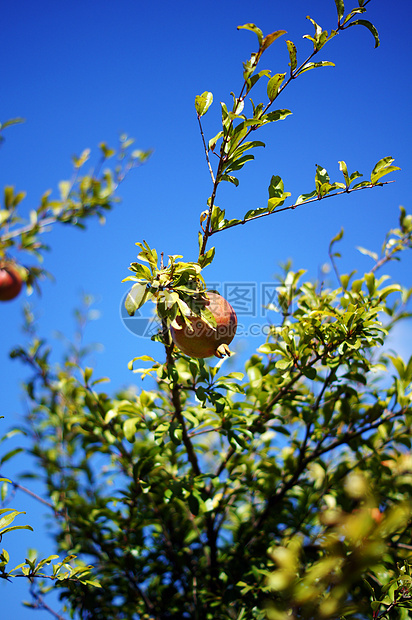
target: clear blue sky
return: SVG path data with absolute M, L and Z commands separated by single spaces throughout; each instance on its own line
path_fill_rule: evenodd
M 288 58 L 284 38 L 295 41 L 301 61 L 308 55 L 312 44 L 301 36 L 313 32 L 307 13 L 329 31 L 336 23 L 334 0 L 292 0 L 288 2 L 213 0 L 207 3 L 124 0 L 65 0 L 15 1 L 2 8 L 3 25 L 0 47 L 2 74 L 1 122 L 20 115 L 27 123 L 8 129 L 0 151 L 2 184 L 26 191 L 25 212 L 36 206 L 43 192 L 71 176 L 70 158 L 89 146 L 96 157 L 99 141 L 115 145 L 121 131 L 135 137 L 137 148 L 154 148 L 153 158 L 144 167 L 130 175 L 121 188 L 122 203 L 108 216 L 105 228 L 91 222 L 86 233 L 65 227 L 46 235 L 52 248 L 43 265 L 55 275 L 55 282 L 45 282 L 42 297 L 32 296 L 41 334 L 50 339 L 59 355 L 55 332 L 73 333 L 73 309 L 79 302 L 81 291 L 95 295 L 101 318 L 88 329 L 88 340 L 104 343 L 103 353 L 93 356 L 97 374 L 111 376 L 111 389 L 141 381 L 127 370 L 128 359 L 146 353 L 162 359 L 162 346 L 129 334 L 119 319 L 119 306 L 128 286 L 121 283 L 138 251 L 134 243 L 143 239 L 163 254 L 182 254 L 185 260 L 196 260 L 199 218 L 211 189 L 194 108 L 194 96 L 206 90 L 213 91 L 215 102 L 203 121 L 207 139 L 219 132 L 220 101 L 231 102 L 230 91 L 238 92 L 241 86 L 242 64 L 256 48 L 257 39 L 253 33 L 235 30 L 238 25 L 253 21 L 266 33 L 283 28 L 289 33 L 265 52 L 260 65 L 275 72 L 287 71 Z M 366 17 L 380 30 L 381 46 L 375 50 L 372 36 L 365 28 L 355 27 L 333 39 L 320 54 L 320 59 L 334 61 L 337 67 L 312 70 L 288 87 L 279 100 L 279 107 L 290 109 L 294 115 L 260 132 L 267 148 L 256 150 L 256 160 L 239 172 L 240 187 L 223 186 L 216 202 L 232 217 L 242 217 L 246 211 L 266 204 L 269 179 L 278 173 L 294 198 L 313 189 L 315 164 L 321 164 L 338 180 L 338 160 L 346 160 L 350 171 L 358 170 L 367 176 L 378 159 L 391 154 L 403 171 L 391 176 L 397 183 L 371 191 L 366 191 L 304 207 L 216 235 L 216 260 L 208 270 L 209 282 L 271 283 L 280 263 L 292 257 L 296 268 L 306 268 L 313 279 L 327 258 L 328 241 L 344 226 L 343 270 L 368 269 L 370 262 L 354 249 L 359 245 L 378 250 L 387 230 L 396 224 L 400 203 L 410 209 L 411 141 L 410 2 L 371 0 Z M 27 371 L 8 359 L 8 350 L 21 341 L 21 298 L 2 305 L 0 358 L 3 370 L 0 382 L 2 430 L 17 424 L 24 411 L 18 386 Z M 36 531 L 9 534 L 3 542 L 16 565 L 28 547 L 36 547 L 43 556 L 54 552 L 41 507 L 19 493 L 10 505 L 29 513 L 18 522 L 31 523 Z M 24 583 L 1 584 L 2 610 L 23 620 L 34 614 L 20 606 Z M 8 462 L 1 474 L 15 479 L 19 471 L 33 467 L 27 457 Z M 238 364 L 261 343 L 257 338 L 237 339 Z M 406 254 L 402 264 L 393 267 L 393 275 L 411 287 L 410 257 Z M 406 328 L 401 345 L 406 354 L 411 348 L 411 330 Z M 50 618 L 45 611 L 34 617 Z M 346 2 L 348 10 L 357 3 Z

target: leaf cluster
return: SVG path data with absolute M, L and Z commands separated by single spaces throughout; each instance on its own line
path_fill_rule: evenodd
M 118 201 L 116 194 L 118 187 L 130 170 L 143 164 L 150 155 L 150 151 L 130 150 L 134 140 L 124 134 L 120 136 L 118 151 L 108 147 L 105 143 L 100 143 L 100 160 L 90 171 L 85 172 L 84 168 L 90 157 L 90 149 L 85 149 L 80 156 L 72 156 L 73 171 L 71 178 L 60 182 L 58 186 L 59 196 L 53 196 L 51 190 L 47 190 L 40 198 L 38 206 L 29 210 L 29 219 L 23 217 L 22 212 L 26 192 L 17 190 L 12 186 L 5 186 L 4 191 L 3 205 L 0 209 L 0 261 L 9 259 L 16 253 L 26 253 L 42 261 L 44 252 L 49 249 L 40 236 L 57 223 L 73 226 L 84 229 L 86 220 L 96 216 L 103 225 L 105 221 L 105 213 L 111 210 Z M 38 288 L 38 280 L 48 274 L 45 270 L 34 265 L 29 268 L 21 268 L 22 274 L 30 293 L 34 285 Z M 22 120 L 14 119 L 1 125 L 0 130 Z M 111 158 L 115 162 L 110 165 Z
M 73 610 L 115 618 L 120 604 L 126 617 L 135 618 L 281 618 L 291 614 L 296 618 L 375 617 L 389 607 L 395 619 L 409 605 L 408 580 L 400 568 L 410 561 L 411 481 L 409 460 L 412 362 L 381 350 L 387 335 L 408 313 L 405 306 L 412 292 L 376 273 L 342 274 L 337 289 L 304 280 L 304 271 L 289 268 L 279 277 L 278 298 L 282 319 L 241 372 L 224 372 L 221 360 L 214 368 L 201 361 L 178 355 L 174 364 L 153 362 L 154 389 L 126 390 L 113 396 L 98 390 L 100 379 L 93 379 L 92 370 L 67 362 L 54 369 L 44 346 L 15 352 L 15 356 L 28 361 L 35 375 L 30 383 L 27 429 L 59 521 L 57 540 L 60 553 L 85 554 L 94 566 L 101 589 L 72 584 L 63 591 Z M 407 214 L 401 211 L 402 233 L 402 243 L 409 237 Z M 142 246 L 149 265 L 156 262 L 152 251 Z

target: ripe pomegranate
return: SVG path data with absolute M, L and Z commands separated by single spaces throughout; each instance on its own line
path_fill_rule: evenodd
M 21 275 L 14 264 L 10 262 L 0 262 L 0 301 L 6 301 L 11 300 L 18 296 L 22 287 L 22 279 Z
M 228 346 L 235 336 L 237 325 L 237 319 L 236 314 L 232 307 L 227 300 L 217 293 L 211 292 L 207 292 L 207 297 L 209 301 L 208 308 L 212 313 L 216 320 L 216 326 L 213 330 L 200 316 L 191 316 L 187 317 L 190 323 L 190 327 L 185 323 L 182 317 L 177 317 L 170 329 L 171 335 L 174 343 L 183 353 L 191 357 L 198 358 L 203 358 L 210 357 L 214 355 L 220 358 L 231 355 Z

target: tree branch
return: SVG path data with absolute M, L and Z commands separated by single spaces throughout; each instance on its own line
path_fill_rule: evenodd
M 365 189 L 369 189 L 380 186 L 396 182 L 393 180 L 390 181 L 380 182 L 374 185 L 371 183 L 366 186 L 351 189 L 349 188 L 320 197 L 313 198 L 300 203 L 295 203 L 289 206 L 276 209 L 274 211 L 262 213 L 252 217 L 234 222 L 220 228 L 210 231 L 209 236 L 230 228 L 248 223 L 248 222 L 289 210 L 293 210 L 298 207 L 323 200 L 323 199 L 351 193 Z
M 205 153 L 207 165 L 209 170 L 210 176 L 211 174 L 212 183 L 215 184 L 215 179 L 212 167 L 210 161 L 208 153 L 208 147 L 207 147 L 204 134 L 203 129 L 200 118 L 201 118 L 199 114 L 197 116 L 201 135 Z

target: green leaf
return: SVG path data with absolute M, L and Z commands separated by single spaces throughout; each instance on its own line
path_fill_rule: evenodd
M 179 422 L 171 422 L 169 428 L 169 436 L 172 442 L 176 445 L 180 445 L 182 441 L 182 428 Z
M 225 214 L 225 210 L 221 210 L 217 205 L 214 205 L 213 208 L 211 218 L 211 229 L 214 230 L 221 228 L 223 225 L 224 218 Z
M 313 367 L 305 367 L 307 368 L 302 368 L 302 371 L 303 375 L 311 380 L 313 380 L 316 378 L 317 374 L 316 369 Z
M 271 180 L 268 190 L 269 194 L 268 207 L 268 211 L 271 212 L 278 206 L 280 206 L 284 204 L 285 199 L 291 195 L 289 192 L 284 192 L 284 186 L 283 181 L 280 176 L 274 175 Z
M 270 184 L 268 188 L 269 197 L 271 198 L 280 196 L 283 193 L 284 189 L 284 185 L 283 181 L 279 175 L 273 175 L 271 178 Z
M 203 268 L 212 263 L 215 253 L 215 247 L 212 247 L 202 256 L 199 257 L 199 265 Z
M 365 274 L 365 281 L 370 295 L 373 295 L 375 291 L 376 287 L 376 283 L 375 276 L 373 272 L 371 272 Z
M 262 207 L 260 208 L 249 210 L 245 215 L 243 220 L 247 220 L 263 214 L 268 212 L 268 208 L 266 207 Z
M 288 40 L 286 42 L 290 60 L 289 64 L 291 68 L 291 75 L 293 72 L 297 67 L 297 50 L 295 45 L 292 41 Z
M 246 84 L 248 84 L 251 76 L 254 72 L 257 65 L 258 59 L 258 55 L 257 53 L 253 53 L 248 61 L 244 62 L 243 65 L 244 68 L 243 75 Z
M 12 186 L 6 186 L 4 189 L 4 205 L 6 209 L 10 209 L 13 205 L 14 191 L 14 187 Z
M 11 531 L 24 529 L 25 530 L 34 531 L 32 527 L 28 525 L 24 525 L 26 526 L 14 526 L 8 527 L 0 531 L 0 535 L 2 536 L 7 533 Z
M 309 16 L 306 18 L 311 21 L 315 28 L 315 33 L 314 37 L 308 35 L 304 35 L 303 38 L 306 38 L 312 41 L 314 45 L 314 51 L 317 52 L 325 45 L 325 43 L 335 36 L 337 33 L 337 31 L 332 31 L 330 37 L 327 31 L 323 31 L 321 27 Z
M 263 123 L 270 122 L 274 122 L 279 120 L 283 120 L 288 116 L 292 114 L 291 110 L 285 109 L 281 109 L 269 113 L 261 117 L 261 120 L 265 122 Z
M 206 91 L 199 95 L 195 96 L 195 106 L 198 117 L 202 116 L 207 112 L 213 101 L 213 93 Z
M 280 197 L 276 197 L 268 199 L 268 209 L 269 213 L 272 213 L 278 206 L 282 206 L 284 203 L 286 198 L 291 196 L 291 192 L 284 192 Z
M 143 361 L 150 361 L 154 363 L 155 362 L 154 358 L 151 357 L 147 355 L 142 355 L 144 356 L 139 356 L 135 357 L 131 360 L 128 363 L 128 368 L 129 370 L 133 370 L 133 366 L 134 362 L 138 360 Z
M 125 307 L 129 315 L 133 316 L 136 311 L 144 304 L 147 299 L 149 292 L 146 283 L 136 283 L 131 289 L 127 295 L 125 302 Z
M 310 69 L 317 68 L 326 66 L 330 66 L 334 67 L 336 65 L 332 62 L 328 61 L 321 61 L 319 62 L 310 62 L 305 65 L 304 66 L 299 72 L 298 75 L 300 75 L 307 71 L 312 70 Z
M 233 184 L 237 187 L 239 184 L 239 180 L 235 177 L 233 175 L 223 174 L 220 178 L 221 181 L 225 181 L 229 182 Z
M 11 213 L 9 210 L 5 209 L 1 210 L 0 211 L 0 228 L 4 223 L 10 217 Z
M 73 156 L 72 158 L 73 164 L 76 169 L 78 169 L 89 159 L 90 155 L 90 149 L 85 149 L 81 154 L 79 157 Z
M 139 418 L 129 418 L 124 422 L 123 426 L 123 430 L 125 438 L 131 443 L 133 443 L 135 438 L 137 424 L 140 422 Z
M 379 260 L 378 259 L 378 254 L 374 252 L 364 248 L 358 245 L 356 249 L 363 254 L 366 255 L 370 257 L 375 261 Z
M 7 528 L 14 520 L 16 516 L 23 514 L 27 514 L 24 512 L 20 512 L 15 510 L 9 509 L 0 509 L 0 513 L 1 515 L 5 515 L 0 518 L 0 535 L 4 533 L 3 528 Z M 9 512 L 8 513 L 10 514 L 4 514 L 5 513 Z
M 271 102 L 275 99 L 277 95 L 281 85 L 285 78 L 286 73 L 279 74 L 274 75 L 269 81 L 267 85 L 267 93 L 268 97 Z
M 334 244 L 342 239 L 344 234 L 344 230 L 342 227 L 341 229 L 337 235 L 331 239 L 329 246 L 329 250 L 331 249 Z
M 219 131 L 217 135 L 208 142 L 208 150 L 214 151 L 216 144 L 219 139 L 223 137 L 223 131 Z
M 188 498 L 188 502 L 189 508 L 191 512 L 194 516 L 197 516 L 199 512 L 199 499 L 194 494 L 190 494 Z
M 259 53 L 260 55 L 277 39 L 281 36 L 287 33 L 283 30 L 279 30 L 269 34 L 264 37 L 261 43 Z
M 335 0 L 336 10 L 337 8 L 338 17 L 339 21 L 341 20 L 344 14 L 345 9 L 343 0 Z
M 259 80 L 264 76 L 270 78 L 271 72 L 268 70 L 263 70 L 258 73 L 254 75 L 251 76 L 247 81 L 247 93 L 250 91 L 257 82 Z
M 393 171 L 401 170 L 396 166 L 391 165 L 394 160 L 392 157 L 388 156 L 389 157 L 382 158 L 375 166 L 371 174 L 371 184 L 374 185 L 378 182 L 379 179 Z
M 358 189 L 362 187 L 369 187 L 371 186 L 371 182 L 369 181 L 365 181 L 358 183 L 354 185 L 352 189 Z M 361 174 L 360 176 L 362 176 Z
M 307 194 L 303 194 L 299 196 L 295 203 L 297 205 L 301 204 L 309 200 L 311 200 L 318 197 L 317 192 L 318 191 L 314 190 L 313 191 Z
M 68 181 L 60 181 L 58 185 L 60 193 L 60 196 L 62 201 L 66 201 L 69 195 L 71 187 L 71 183 Z
M 224 135 L 227 136 L 229 132 L 229 127 L 233 132 L 233 127 L 231 118 L 229 116 L 229 112 L 228 112 L 226 104 L 223 102 L 221 102 L 222 118 L 222 123 L 224 130 Z
M 258 147 L 260 146 L 265 147 L 265 143 L 256 140 L 256 141 L 245 142 L 240 146 L 233 152 L 231 154 L 231 159 L 235 157 L 237 158 L 238 157 L 243 153 L 248 150 L 252 148 Z
M 17 454 L 23 451 L 23 448 L 19 447 L 18 447 L 16 448 L 15 448 L 4 455 L 3 456 L 0 461 L 0 465 L 2 465 L 6 462 L 11 458 Z
M 260 28 L 258 28 L 255 24 L 251 23 L 247 23 L 239 26 L 238 25 L 237 30 L 243 29 L 248 30 L 253 32 L 257 35 L 259 43 L 259 47 L 263 46 L 262 45 L 263 39 L 263 34 Z
M 349 188 L 350 182 L 347 167 L 346 163 L 343 161 L 339 161 L 339 168 L 340 170 L 343 174 L 347 188 L 348 186 Z
M 150 248 L 146 241 L 143 241 L 143 243 L 138 242 L 135 244 L 143 250 L 139 253 L 138 258 L 143 261 L 149 263 L 152 273 L 157 269 L 158 256 L 156 250 Z
M 397 292 L 401 292 L 401 288 L 399 284 L 394 284 L 383 288 L 379 290 L 379 299 L 381 300 L 386 299 L 386 298 L 389 294 Z
M 274 343 L 268 342 L 261 345 L 258 349 L 258 351 L 264 354 L 270 355 L 276 352 L 278 346 Z
M 13 125 L 16 124 L 24 123 L 25 121 L 25 119 L 20 117 L 15 117 L 17 118 L 7 120 L 3 123 L 0 123 L 0 131 L 4 130 L 3 129 Z
M 150 282 L 152 281 L 152 274 L 149 268 L 144 265 L 135 262 L 131 264 L 129 269 L 134 273 L 134 276 L 129 276 L 121 281 L 126 281 L 135 278 L 144 279 Z
M 224 169 L 226 174 L 233 171 L 237 171 L 241 169 L 245 163 L 249 161 L 254 160 L 254 156 L 252 154 L 248 154 L 238 158 L 237 159 L 233 158 L 230 161 L 229 165 Z
M 285 358 L 282 358 L 275 363 L 276 368 L 282 371 L 286 371 L 294 366 L 292 361 Z
M 347 28 L 348 27 L 356 25 L 361 25 L 365 27 L 371 32 L 373 36 L 375 41 L 375 46 L 373 47 L 377 48 L 380 44 L 379 36 L 378 32 L 376 28 L 370 21 L 361 19 L 358 19 L 348 24 Z

